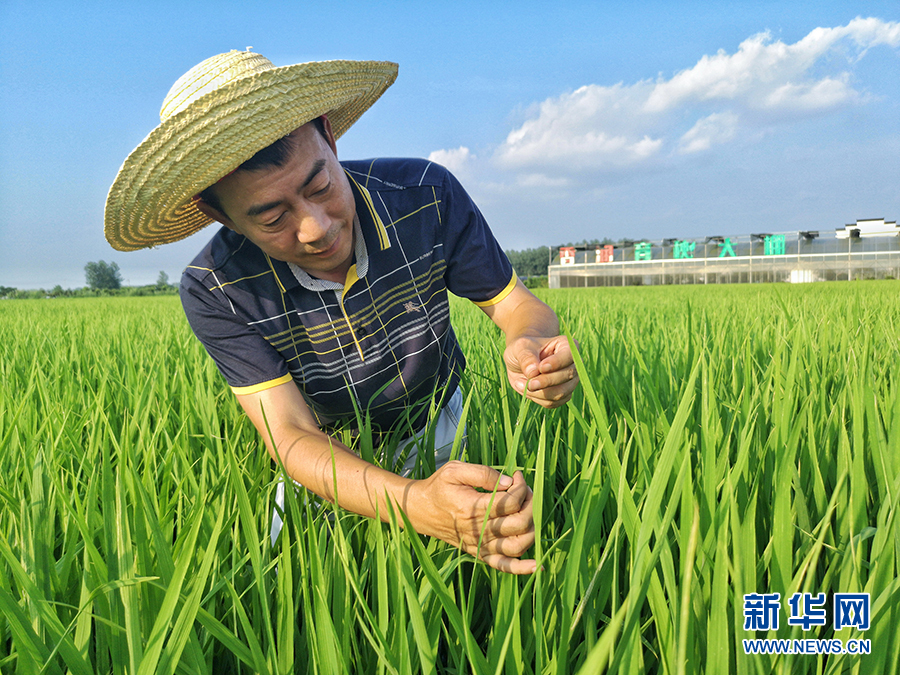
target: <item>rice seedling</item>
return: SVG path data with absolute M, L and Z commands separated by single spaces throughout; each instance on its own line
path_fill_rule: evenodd
M 900 550 L 900 396 L 897 372 L 900 320 L 893 281 L 839 284 L 543 291 L 581 346 L 577 363 L 583 386 L 568 406 L 547 413 L 525 404 L 505 381 L 500 333 L 471 305 L 454 301 L 455 324 L 469 362 L 465 382 L 468 460 L 524 472 L 535 493 L 538 572 L 528 579 L 502 575 L 445 544 L 411 534 L 398 511 L 383 525 L 289 492 L 284 533 L 273 548 L 268 538 L 272 498 L 280 474 L 182 317 L 177 299 L 165 297 L 2 302 L 0 313 L 0 673 L 740 673 L 891 673 L 900 670 L 898 554 Z M 869 640 L 870 654 L 744 653 L 744 639 L 825 640 Z M 831 603 L 836 593 L 869 593 L 871 626 L 837 630 Z M 780 593 L 779 627 L 748 632 L 744 595 Z M 791 625 L 793 594 L 827 594 L 826 621 Z M 377 454 L 364 428 L 359 452 Z

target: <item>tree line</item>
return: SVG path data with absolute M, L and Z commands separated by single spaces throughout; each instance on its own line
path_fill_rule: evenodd
M 123 287 L 121 271 L 117 263 L 101 261 L 89 262 L 84 267 L 86 283 L 86 287 L 74 289 L 63 289 L 59 284 L 51 290 L 38 289 L 34 290 L 23 290 L 12 287 L 0 286 L 0 298 L 91 297 L 114 295 L 156 295 L 177 293 L 177 284 L 170 284 L 168 275 L 161 270 L 155 285 Z M 565 244 L 552 247 L 545 246 L 520 250 L 509 250 L 505 252 L 518 276 L 530 287 L 538 287 L 546 284 L 547 268 L 561 246 L 590 247 L 614 244 L 612 240 L 605 238 Z
M 86 286 L 74 289 L 64 289 L 58 284 L 52 290 L 40 289 L 32 289 L 26 290 L 13 287 L 0 286 L 0 298 L 9 299 L 29 299 L 71 297 L 97 297 L 117 295 L 128 296 L 165 295 L 177 294 L 178 286 L 170 283 L 166 272 L 160 271 L 156 284 L 139 286 L 124 286 L 120 268 L 117 263 L 101 261 L 89 262 L 84 266 Z

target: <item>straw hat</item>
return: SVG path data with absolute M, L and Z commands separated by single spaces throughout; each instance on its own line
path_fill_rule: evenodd
M 166 96 L 160 114 L 161 122 L 124 161 L 107 197 L 104 221 L 105 236 L 115 250 L 129 251 L 181 240 L 206 226 L 212 221 L 196 209 L 191 198 L 219 180 L 262 149 L 316 117 L 327 113 L 335 138 L 340 136 L 364 113 L 395 80 L 398 66 L 392 62 L 328 61 L 277 67 L 259 53 L 233 51 L 204 60 L 181 77 Z

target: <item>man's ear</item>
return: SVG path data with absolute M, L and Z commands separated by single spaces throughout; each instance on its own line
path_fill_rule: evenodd
M 322 114 L 321 117 L 323 123 L 323 127 L 325 132 L 326 139 L 328 143 L 337 158 L 336 140 L 334 136 L 330 122 L 326 114 Z
M 194 197 L 193 203 L 199 211 L 208 217 L 220 223 L 231 230 L 236 230 L 236 228 L 231 220 L 227 216 L 226 214 L 204 200 L 199 195 Z

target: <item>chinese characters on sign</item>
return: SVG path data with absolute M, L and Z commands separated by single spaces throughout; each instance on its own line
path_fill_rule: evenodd
M 745 620 L 744 631 L 762 631 L 777 630 L 779 626 L 780 593 L 755 594 L 757 593 L 744 595 L 744 616 Z
M 804 631 L 809 631 L 812 626 L 823 626 L 826 622 L 826 613 L 825 609 L 826 597 L 825 592 L 814 596 L 810 593 L 796 593 L 788 600 L 791 610 L 791 615 L 788 621 L 788 625 L 801 625 Z
M 614 254 L 614 247 L 611 245 L 606 245 L 601 248 L 598 247 L 595 252 L 595 263 L 606 263 L 613 262 Z
M 696 242 L 690 242 L 682 240 L 674 242 L 673 253 L 673 259 L 690 259 L 694 258 L 694 253 L 696 246 Z
M 718 244 L 720 246 L 721 250 L 719 257 L 736 257 L 730 238 L 725 238 L 724 241 Z
M 697 249 L 697 242 L 685 240 L 664 240 L 662 248 L 662 257 L 666 258 L 666 249 L 671 241 L 672 259 L 679 260 L 694 260 Z M 765 256 L 777 256 L 786 254 L 786 235 L 757 235 L 763 240 Z M 652 243 L 648 241 L 634 242 L 634 261 L 648 261 L 653 260 Z M 719 247 L 718 258 L 737 257 L 733 243 L 730 238 L 715 237 L 710 239 Z M 595 247 L 595 264 L 613 263 L 615 259 L 614 254 L 615 248 L 612 244 Z M 576 265 L 576 247 L 559 247 L 560 265 Z M 715 257 L 715 248 L 706 253 L 707 249 L 705 245 L 703 257 Z M 588 263 L 589 259 L 586 256 L 582 263 Z
M 868 593 L 836 593 L 834 600 L 835 630 L 840 630 L 847 627 L 854 627 L 861 631 L 867 631 L 870 627 L 870 597 Z
M 785 255 L 785 235 L 767 235 L 764 239 L 764 255 L 768 256 L 775 255 Z
M 835 632 L 847 628 L 855 628 L 860 631 L 870 630 L 870 597 L 868 593 L 835 593 L 833 603 L 833 623 Z M 779 620 L 781 605 L 779 593 L 745 594 L 743 611 L 745 631 L 777 631 L 779 627 Z M 807 632 L 814 626 L 826 626 L 826 593 L 795 593 L 787 601 L 790 612 L 787 624 L 800 627 Z

